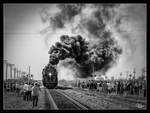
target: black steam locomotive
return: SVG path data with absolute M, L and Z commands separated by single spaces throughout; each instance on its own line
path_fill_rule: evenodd
M 42 72 L 43 78 L 43 80 L 42 81 L 44 86 L 49 89 L 54 89 L 57 85 L 58 84 L 57 71 L 55 67 L 51 65 L 48 65 L 47 67 L 46 65 Z
M 100 42 L 99 45 L 95 45 L 91 48 L 90 46 L 89 48 L 89 42 L 88 42 L 83 38 L 80 35 L 74 36 L 69 37 L 68 35 L 62 35 L 60 38 L 60 42 L 56 42 L 55 45 L 52 45 L 49 50 L 48 53 L 49 55 L 50 53 L 48 65 L 44 67 L 43 72 L 42 70 L 43 79 L 43 83 L 46 88 L 51 89 L 55 88 L 56 87 L 58 83 L 57 72 L 56 67 L 60 60 L 64 60 L 67 58 L 69 58 L 74 59 L 77 64 L 81 67 L 85 67 L 85 69 L 82 68 L 81 70 L 87 75 L 91 74 L 93 71 L 91 68 L 91 64 L 96 61 L 95 69 L 95 71 L 97 71 L 105 67 L 109 67 L 106 65 L 110 65 L 110 63 L 114 63 L 114 59 L 115 61 L 116 59 L 121 52 L 122 51 L 120 47 L 118 45 L 114 45 L 113 39 L 110 38 L 110 39 L 103 42 L 104 43 Z

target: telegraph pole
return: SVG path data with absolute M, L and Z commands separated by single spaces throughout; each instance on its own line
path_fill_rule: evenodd
M 7 60 L 4 60 L 4 62 L 6 65 L 6 78 L 5 78 L 7 82 L 8 72 L 8 64 Z
M 6 61 L 6 82 L 8 78 L 8 63 Z
M 28 79 L 28 83 L 29 85 L 29 81 L 30 71 L 30 65 L 29 67 L 29 72 Z
M 9 62 L 10 70 L 10 78 L 13 79 L 12 76 L 12 68 L 14 65 L 15 64 L 10 64 Z
M 93 79 L 94 77 L 94 62 L 93 64 Z
M 122 71 L 120 74 L 120 79 L 122 79 Z
M 20 76 L 21 72 L 20 69 L 18 72 L 19 72 L 19 80 L 21 77 L 20 78 L 21 74 Z
M 133 77 L 135 80 L 136 70 L 134 67 L 133 72 L 134 76 Z
M 17 67 L 16 68 L 16 76 L 15 74 L 17 81 L 19 79 L 18 74 L 19 76 L 19 71 Z
M 19 79 L 19 71 L 17 67 L 17 79 Z
M 128 76 L 129 72 L 127 70 L 126 72 L 126 79 L 128 79 Z
M 14 79 L 16 79 L 16 68 L 14 68 Z

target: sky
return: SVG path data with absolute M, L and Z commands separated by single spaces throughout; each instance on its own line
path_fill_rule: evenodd
M 31 72 L 34 76 L 34 79 L 38 79 L 38 80 L 42 79 L 42 70 L 44 66 L 48 63 L 49 56 L 48 51 L 50 46 L 59 40 L 59 36 L 65 33 L 71 34 L 67 23 L 66 28 L 61 30 L 59 29 L 53 33 L 52 27 L 47 20 L 45 21 L 41 19 L 41 17 L 46 18 L 44 14 L 42 15 L 41 11 L 45 10 L 52 16 L 59 11 L 55 4 L 3 4 L 4 11 L 3 15 L 4 21 L 4 41 L 3 39 L 4 47 L 4 59 L 11 63 L 15 64 L 15 67 L 23 71 L 28 71 L 28 67 L 31 66 Z M 116 9 L 117 15 L 114 20 L 119 18 L 121 23 L 117 26 L 110 22 L 107 26 L 111 31 L 118 42 L 119 45 L 123 48 L 123 52 L 120 56 L 116 64 L 109 69 L 107 73 L 108 77 L 114 76 L 118 77 L 120 72 L 132 71 L 135 67 L 137 72 L 137 76 L 139 76 L 142 67 L 146 67 L 146 4 L 122 4 Z M 58 78 L 72 80 L 73 76 L 72 71 L 64 67 L 60 67 Z M 89 14 L 92 9 L 91 7 L 87 6 L 84 11 L 87 13 L 88 10 Z M 49 31 L 45 33 L 40 33 L 47 27 Z M 77 20 L 72 23 L 78 22 Z M 85 36 L 87 35 L 82 34 Z

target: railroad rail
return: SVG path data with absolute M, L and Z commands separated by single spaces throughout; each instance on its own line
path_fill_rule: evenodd
M 147 108 L 146 104 L 147 106 L 147 103 L 143 101 L 133 99 L 121 97 L 113 96 L 107 96 L 108 98 L 107 97 L 106 99 L 106 94 L 98 92 L 95 91 L 91 92 L 85 90 L 77 89 L 73 89 L 73 90 L 84 93 L 92 94 L 93 96 L 93 94 L 99 98 L 101 98 L 111 103 L 122 104 L 120 105 L 127 106 L 132 109 L 145 109 Z
M 49 103 L 49 108 L 55 110 L 86 110 L 90 109 L 86 106 L 71 98 L 67 95 L 60 91 L 58 90 L 60 89 L 45 89 L 47 98 L 48 98 L 47 100 L 48 102 L 46 103 Z
M 61 110 L 92 110 L 92 108 L 91 107 L 84 104 L 84 103 L 77 99 L 72 97 L 71 99 L 71 96 L 64 90 L 57 88 L 59 89 L 46 89 L 46 94 L 49 99 L 50 109 Z M 96 92 L 92 92 L 79 89 L 69 89 L 72 90 L 83 93 L 89 95 L 94 95 L 101 100 L 103 100 L 107 102 L 111 105 L 111 104 L 114 105 L 112 104 L 120 105 L 124 108 L 137 110 L 141 110 L 144 109 L 144 111 L 147 107 L 145 102 L 141 101 L 141 102 L 134 99 L 130 99 L 124 98 L 113 96 L 108 96 L 105 94 Z M 101 109 L 108 109 L 103 106 L 105 105 L 101 105 Z

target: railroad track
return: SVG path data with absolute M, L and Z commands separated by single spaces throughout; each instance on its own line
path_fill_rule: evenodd
M 103 99 L 113 104 L 113 103 L 116 104 L 121 104 L 121 105 L 129 107 L 131 109 L 146 109 L 147 107 L 147 103 L 142 101 L 132 99 L 124 98 L 113 96 L 106 96 L 106 94 L 95 92 L 91 92 L 79 89 L 73 89 L 73 90 L 84 93 L 89 95 L 89 94 L 93 95 L 93 94 L 99 98 Z
M 49 100 L 49 105 L 50 103 L 49 107 L 50 109 L 61 110 L 87 110 L 90 109 L 86 106 L 71 98 L 67 95 L 64 93 L 60 91 L 58 90 L 60 89 L 46 89 L 46 96 L 47 96 Z
M 47 94 L 49 94 L 50 95 L 52 99 L 51 100 L 52 103 L 50 104 L 54 105 L 53 109 L 66 110 L 84 110 L 93 109 L 91 108 L 86 105 L 83 104 L 85 103 L 81 103 L 81 101 L 77 99 L 78 100 L 76 100 L 72 98 L 71 97 L 68 93 L 60 89 L 56 89 L 50 90 L 47 89 Z M 102 94 L 94 92 L 84 91 L 80 89 L 72 89 L 72 90 L 83 93 L 87 95 L 93 95 L 97 97 L 101 100 L 103 100 L 109 103 L 109 105 L 115 105 L 113 104 L 120 105 L 124 108 L 127 109 L 125 108 L 129 109 L 140 110 L 144 109 L 145 110 L 147 108 L 146 103 L 137 103 L 137 101 L 129 100 L 131 99 L 127 100 L 124 100 L 124 98 L 117 98 L 106 96 L 106 94 Z M 99 105 L 103 108 L 101 109 L 108 109 L 104 107 L 106 105 Z

